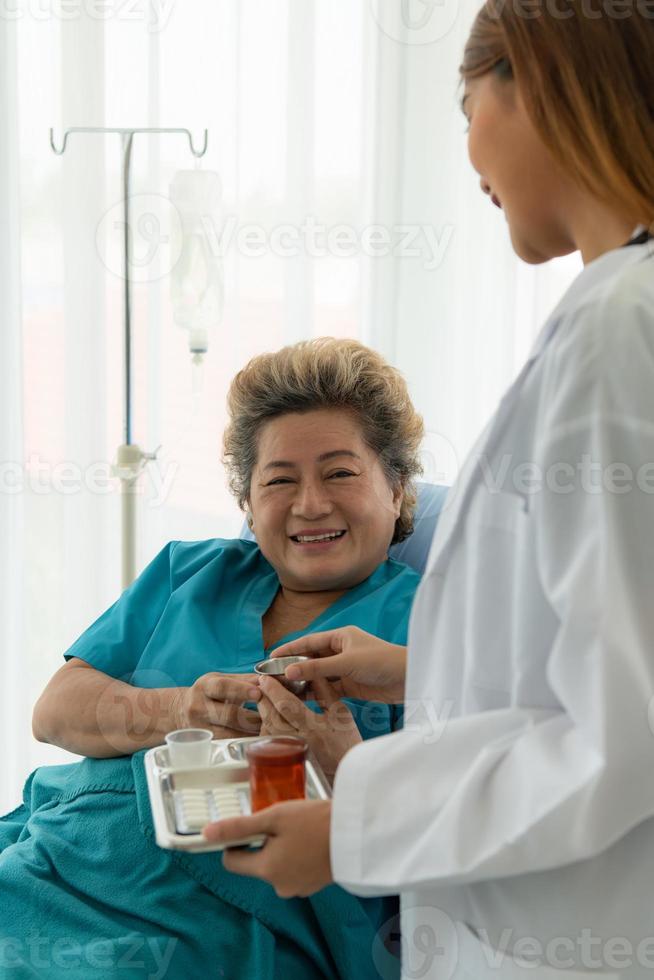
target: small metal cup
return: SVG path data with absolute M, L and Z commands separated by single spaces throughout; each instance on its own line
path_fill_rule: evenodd
M 288 679 L 284 676 L 286 668 L 290 665 L 307 661 L 312 658 L 301 656 L 289 656 L 287 657 L 272 658 L 257 663 L 254 668 L 255 673 L 260 674 L 266 674 L 275 677 L 284 687 L 297 696 L 303 693 L 307 686 L 307 681 L 302 680 L 298 681 L 293 681 Z

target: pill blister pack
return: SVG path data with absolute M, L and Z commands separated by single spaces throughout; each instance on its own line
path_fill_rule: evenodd
M 246 788 L 238 785 L 227 785 L 210 789 L 187 789 L 174 790 L 172 794 L 177 832 L 181 834 L 195 834 L 204 827 L 207 823 L 251 813 L 249 795 Z

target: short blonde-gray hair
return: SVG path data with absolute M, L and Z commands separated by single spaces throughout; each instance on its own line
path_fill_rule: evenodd
M 257 355 L 236 376 L 231 384 L 227 399 L 230 421 L 223 436 L 223 462 L 227 470 L 230 489 L 244 511 L 249 500 L 252 473 L 257 461 L 258 435 L 263 425 L 274 417 L 323 409 L 350 410 L 360 423 L 365 442 L 378 457 L 390 486 L 395 490 L 401 488 L 404 494 L 400 514 L 396 522 L 392 544 L 402 541 L 412 533 L 417 496 L 414 478 L 422 473 L 419 451 L 424 432 L 423 420 L 413 407 L 403 376 L 376 352 L 356 341 L 324 337 L 287 346 L 276 352 Z

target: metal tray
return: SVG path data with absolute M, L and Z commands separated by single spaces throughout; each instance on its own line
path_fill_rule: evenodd
M 213 740 L 211 761 L 208 766 L 189 768 L 174 768 L 170 765 L 167 746 L 163 745 L 149 750 L 145 756 L 145 767 L 156 840 L 161 848 L 197 853 L 223 850 L 227 846 L 262 845 L 264 837 L 252 837 L 231 842 L 227 845 L 206 841 L 201 832 L 201 824 L 221 819 L 221 812 L 226 816 L 251 813 L 248 768 L 244 752 L 246 743 L 254 741 L 256 737 Z M 330 799 L 331 788 L 315 757 L 309 751 L 306 761 L 307 799 Z

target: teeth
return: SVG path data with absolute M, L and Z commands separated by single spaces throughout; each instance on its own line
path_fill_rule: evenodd
M 296 536 L 296 540 L 303 542 L 311 542 L 329 540 L 336 538 L 341 536 L 344 532 L 335 532 L 330 534 L 314 536 Z

